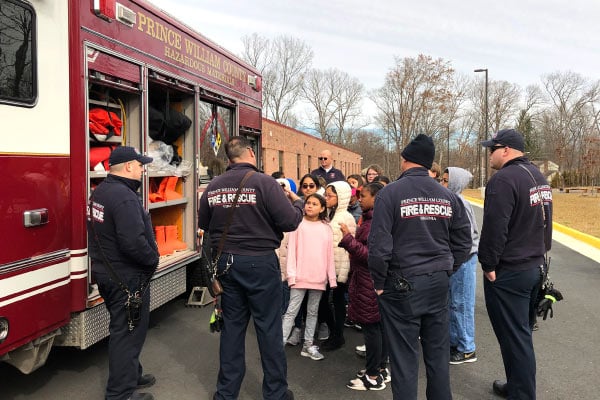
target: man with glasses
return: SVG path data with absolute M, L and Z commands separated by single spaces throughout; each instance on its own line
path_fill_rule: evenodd
M 198 215 L 199 227 L 209 233 L 211 245 L 214 255 L 226 226 L 235 195 L 243 179 L 251 172 L 240 193 L 236 209 L 230 222 L 217 268 L 224 291 L 221 297 L 224 324 L 221 333 L 219 354 L 220 366 L 214 400 L 238 399 L 245 372 L 245 338 L 248 324 L 252 316 L 258 342 L 263 368 L 262 399 L 287 400 L 293 399 L 293 393 L 288 389 L 286 357 L 282 341 L 282 322 L 280 305 L 282 301 L 281 276 L 275 249 L 279 248 L 284 232 L 294 231 L 303 219 L 303 201 L 292 191 L 283 187 L 271 177 L 258 172 L 256 156 L 247 137 L 235 136 L 226 145 L 225 150 L 230 163 L 225 173 L 212 179 L 201 198 Z
M 483 223 L 478 253 L 478 257 L 484 273 L 484 292 L 488 314 L 500 347 L 507 381 L 493 381 L 493 390 L 497 395 L 513 399 L 536 399 L 536 364 L 532 336 L 532 328 L 535 318 L 533 306 L 541 281 L 540 267 L 544 264 L 544 255 L 551 248 L 552 230 L 552 191 L 543 175 L 524 155 L 524 137 L 514 129 L 505 129 L 497 132 L 491 140 L 481 142 L 482 146 L 489 148 L 490 167 L 499 171 L 491 177 L 486 187 Z
M 154 376 L 149 374 L 143 375 L 139 357 L 146 337 L 149 320 L 150 293 L 148 289 L 149 282 L 159 262 L 159 254 L 149 214 L 143 207 L 137 192 L 140 187 L 144 166 L 154 159 L 141 155 L 133 147 L 121 146 L 113 150 L 109 159 L 110 170 L 105 180 L 99 184 L 91 196 L 88 212 L 88 233 L 89 253 L 92 265 L 92 276 L 110 314 L 109 369 L 105 398 L 113 400 L 135 399 L 140 400 L 150 400 L 154 397 L 148 393 L 139 393 L 134 390 L 152 386 L 156 380 Z M 132 294 L 138 292 L 142 302 L 138 310 L 139 321 L 135 327 L 131 328 L 132 321 L 125 306 L 128 301 L 128 296 L 122 285 Z
M 345 181 L 345 177 L 341 170 L 337 169 L 333 166 L 333 160 L 331 152 L 328 150 L 323 150 L 318 158 L 320 164 L 319 168 L 312 171 L 311 174 L 320 177 L 324 178 L 327 184 L 337 181 Z

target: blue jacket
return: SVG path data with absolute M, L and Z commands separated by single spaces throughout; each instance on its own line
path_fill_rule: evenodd
M 354 217 L 356 223 L 358 223 L 360 219 L 360 218 L 363 214 L 362 210 L 360 206 L 360 202 L 358 200 L 352 205 L 348 205 L 347 211 Z
M 228 253 L 254 256 L 267 254 L 279 248 L 283 233 L 295 230 L 303 219 L 303 203 L 300 199 L 292 205 L 276 180 L 262 173 L 256 172 L 246 182 L 239 198 L 238 205 L 229 228 L 223 249 L 223 254 Z M 216 250 L 225 227 L 229 211 L 240 183 L 248 171 L 258 171 L 251 163 L 235 163 L 228 166 L 225 173 L 214 178 L 207 187 L 200 200 L 198 215 L 198 223 L 200 228 L 209 232 L 212 250 Z
M 486 186 L 483 223 L 478 252 L 478 257 L 484 271 L 488 272 L 502 268 L 517 270 L 525 270 L 538 267 L 542 264 L 544 253 L 551 249 L 552 231 L 552 191 L 542 173 L 523 156 L 507 162 L 497 173 L 493 175 Z M 523 167 L 530 171 L 536 181 L 525 171 Z M 543 199 L 545 213 L 539 204 Z M 544 212 L 546 217 L 544 228 Z
M 468 257 L 471 250 L 471 226 L 462 201 L 454 194 L 429 177 L 427 169 L 423 167 L 407 169 L 397 181 L 385 186 L 376 196 L 372 225 L 368 243 L 369 247 L 369 257 L 368 262 L 374 282 L 375 289 L 383 289 L 389 268 L 406 277 L 441 271 L 451 271 L 458 268 Z
M 119 275 L 132 274 L 142 272 L 149 277 L 154 273 L 159 261 L 159 255 L 150 217 L 148 213 L 143 207 L 137 192 L 140 185 L 139 181 L 109 174 L 105 180 L 95 189 L 91 197 L 91 202 L 88 206 L 88 234 L 89 252 L 92 262 L 92 270 L 99 272 L 106 272 L 104 258 L 98 246 L 96 233 L 105 255 L 114 271 Z

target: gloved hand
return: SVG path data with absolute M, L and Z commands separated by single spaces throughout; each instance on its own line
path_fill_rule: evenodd
M 219 308 L 215 306 L 215 307 L 212 314 L 211 315 L 209 323 L 210 331 L 213 332 L 219 332 L 222 330 L 223 326 L 223 321 L 222 312 Z
M 551 287 L 547 289 L 543 299 L 539 302 L 537 309 L 537 315 L 541 317 L 543 316 L 543 320 L 547 320 L 548 314 L 550 314 L 550 318 L 553 318 L 553 311 L 552 306 L 554 303 L 563 299 L 563 296 L 559 290 L 558 290 Z

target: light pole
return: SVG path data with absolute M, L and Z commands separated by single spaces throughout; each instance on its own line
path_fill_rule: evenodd
M 485 92 L 484 97 L 485 127 L 485 131 L 483 136 L 484 140 L 487 139 L 489 133 L 488 130 L 488 68 L 482 69 L 476 69 L 473 71 L 477 73 L 481 72 L 485 72 Z M 481 186 L 485 186 L 487 184 L 488 170 L 488 160 L 486 152 L 482 152 L 481 155 L 480 165 L 483 164 L 485 165 L 484 170 L 480 174 L 480 180 Z M 481 145 L 478 146 L 479 150 L 481 151 Z

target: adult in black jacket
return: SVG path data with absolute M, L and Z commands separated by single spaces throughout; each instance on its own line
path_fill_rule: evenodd
M 478 255 L 484 274 L 484 291 L 489 318 L 499 343 L 503 359 L 507 382 L 497 381 L 493 382 L 493 389 L 497 394 L 513 399 L 536 399 L 536 364 L 531 330 L 535 317 L 532 299 L 536 298 L 541 279 L 540 267 L 544 262 L 544 253 L 550 249 L 552 236 L 552 192 L 544 176 L 524 155 L 524 141 L 522 135 L 512 128 L 496 132 L 493 139 L 480 143 L 489 149 L 490 166 L 498 171 L 489 181 L 486 187 L 483 223 Z
M 211 181 L 200 200 L 199 213 L 199 227 L 209 232 L 214 255 L 223 233 L 236 192 L 245 175 L 250 171 L 254 172 L 245 183 L 227 233 L 218 267 L 221 282 L 224 290 L 221 301 L 224 325 L 221 332 L 220 351 L 220 367 L 214 400 L 237 399 L 245 372 L 245 335 L 251 315 L 254 322 L 264 372 L 262 390 L 264 399 L 281 400 L 293 399 L 293 393 L 287 389 L 287 369 L 285 352 L 282 341 L 281 296 L 281 275 L 275 249 L 279 248 L 284 232 L 295 230 L 303 219 L 303 202 L 293 191 L 283 189 L 272 177 L 257 172 L 255 155 L 250 141 L 242 136 L 232 137 L 225 147 L 230 163 L 226 172 Z
M 88 233 L 89 253 L 92 264 L 92 275 L 110 315 L 109 364 L 109 374 L 105 398 L 113 400 L 135 399 L 150 400 L 154 397 L 148 393 L 133 393 L 137 389 L 150 386 L 155 382 L 155 377 L 149 374 L 143 376 L 139 356 L 148 331 L 150 295 L 147 285 L 158 264 L 159 254 L 149 214 L 143 207 L 137 192 L 140 185 L 144 164 L 152 162 L 152 158 L 141 155 L 132 147 L 122 146 L 116 148 L 111 154 L 109 161 L 110 170 L 107 177 L 94 191 L 91 197 L 88 219 Z M 125 306 L 128 296 L 116 281 L 108 268 L 107 263 L 131 293 L 140 292 L 142 301 L 139 324 L 131 331 Z
M 449 275 L 468 258 L 472 244 L 470 223 L 462 202 L 458 197 L 431 178 L 428 173 L 433 161 L 435 150 L 432 138 L 419 134 L 402 152 L 402 174 L 398 180 L 385 186 L 377 195 L 369 239 L 369 254 L 368 263 L 377 293 L 389 345 L 394 399 L 417 399 L 419 352 L 421 346 L 427 373 L 427 399 L 447 400 L 452 399 L 449 376 L 449 362 L 450 356 L 448 306 Z

